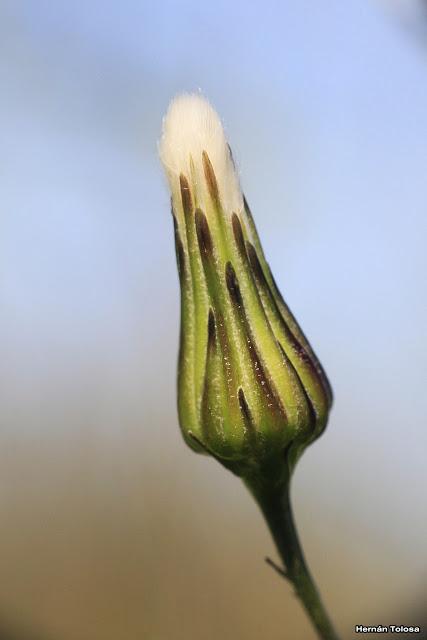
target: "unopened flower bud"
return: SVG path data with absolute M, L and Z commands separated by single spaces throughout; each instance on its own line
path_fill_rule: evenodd
M 237 174 L 219 117 L 206 100 L 198 95 L 182 95 L 172 102 L 165 118 L 160 153 L 171 191 L 177 258 L 181 290 L 181 330 L 178 372 L 178 400 L 179 420 L 184 438 L 193 449 L 212 455 L 237 474 L 246 478 L 269 466 L 281 466 L 289 473 L 305 447 L 323 432 L 332 400 L 331 389 L 321 365 L 278 290 L 265 259 L 251 214 L 241 191 Z

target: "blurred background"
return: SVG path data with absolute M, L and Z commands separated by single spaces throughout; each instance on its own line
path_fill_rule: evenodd
M 0 378 L 0 640 L 260 640 L 314 640 L 315 636 L 290 588 L 262 560 L 275 552 L 264 523 L 243 486 L 214 461 L 187 450 L 179 433 L 175 404 L 175 375 L 179 325 L 179 300 L 168 192 L 156 153 L 163 113 L 176 92 L 201 90 L 221 113 L 268 259 L 284 295 L 327 370 L 335 391 L 335 406 L 325 435 L 303 455 L 292 484 L 295 512 L 307 558 L 343 639 L 355 638 L 354 624 L 426 624 L 427 598 L 426 342 L 427 9 L 422 1 L 236 2 L 156 1 L 0 1 Z

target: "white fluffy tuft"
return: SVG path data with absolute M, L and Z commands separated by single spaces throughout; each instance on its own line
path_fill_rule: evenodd
M 204 182 L 202 163 L 202 152 L 206 151 L 213 167 L 217 180 L 222 203 L 225 210 L 229 213 L 240 210 L 242 206 L 242 196 L 237 175 L 232 161 L 221 121 L 217 113 L 210 104 L 203 96 L 195 94 L 183 94 L 172 100 L 163 122 L 163 133 L 159 147 L 160 157 L 164 166 L 173 194 L 176 187 L 176 182 L 182 172 L 190 181 L 194 180 L 198 198 L 203 205 L 206 189 L 202 186 Z M 193 176 L 190 167 L 190 157 L 194 163 Z

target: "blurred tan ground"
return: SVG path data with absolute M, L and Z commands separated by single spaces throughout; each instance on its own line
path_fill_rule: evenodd
M 140 422 L 150 416 L 124 415 L 120 417 L 122 431 L 108 436 L 108 425 L 99 423 L 89 406 L 71 407 L 66 401 L 56 412 L 49 410 L 43 426 L 33 423 L 33 433 L 2 433 L 0 450 L 1 488 L 0 609 L 5 619 L 44 634 L 45 640 L 105 640 L 139 638 L 146 640 L 315 639 L 314 635 L 288 585 L 263 563 L 264 555 L 275 555 L 267 532 L 254 504 L 241 483 L 209 459 L 189 453 L 180 440 L 173 413 L 160 419 L 163 409 L 152 410 L 150 425 Z M 354 624 L 389 618 L 390 602 L 396 615 L 412 603 L 398 603 L 398 576 L 393 574 L 393 561 L 387 568 L 377 561 L 378 543 L 356 531 L 354 536 L 327 505 L 314 504 L 296 477 L 297 516 L 311 565 L 344 639 L 353 637 L 351 630 Z M 56 431 L 50 421 L 62 420 L 62 430 Z M 114 405 L 119 399 L 110 396 L 104 403 Z

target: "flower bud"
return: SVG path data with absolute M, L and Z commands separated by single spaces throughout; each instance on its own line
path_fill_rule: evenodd
M 177 259 L 181 291 L 181 329 L 178 374 L 178 403 L 179 419 L 184 439 L 194 450 L 211 454 L 235 473 L 246 478 L 272 465 L 284 467 L 289 473 L 305 447 L 323 432 L 332 400 L 331 388 L 319 361 L 279 292 L 264 256 L 251 213 L 241 191 L 236 171 L 220 120 L 208 102 L 200 95 L 183 95 L 173 100 L 164 121 L 160 152 L 171 190 Z

